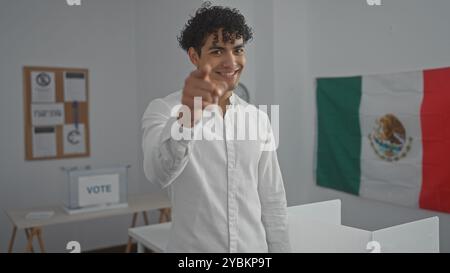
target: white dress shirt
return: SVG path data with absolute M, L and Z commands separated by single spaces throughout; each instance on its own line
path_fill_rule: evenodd
M 230 105 L 224 117 L 216 115 L 203 119 L 190 130 L 205 135 L 203 140 L 176 139 L 171 133 L 174 128 L 180 128 L 173 109 L 181 100 L 181 90 L 164 98 L 153 100 L 148 106 L 142 118 L 144 165 L 144 171 L 147 179 L 169 190 L 172 207 L 172 227 L 166 252 L 290 252 L 285 191 L 275 149 L 261 149 L 262 145 L 274 142 L 273 134 L 269 123 L 261 137 L 255 140 L 239 140 L 234 133 L 237 129 L 236 117 L 249 114 L 249 121 L 254 124 L 263 120 L 268 123 L 268 115 L 233 94 L 230 98 Z M 205 127 L 212 120 L 223 126 L 224 130 L 203 131 L 201 124 Z M 211 141 L 211 133 L 217 137 Z M 248 114 L 249 107 L 254 110 Z

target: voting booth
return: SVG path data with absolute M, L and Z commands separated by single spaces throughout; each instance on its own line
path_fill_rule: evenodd
M 390 227 L 374 231 L 369 231 L 347 226 L 341 224 L 341 200 L 329 200 L 331 201 L 320 202 L 290 207 L 288 208 L 289 224 L 289 235 L 293 252 L 340 253 L 344 252 L 355 253 L 412 253 L 416 252 L 425 253 L 435 253 L 439 252 L 439 221 L 438 217 L 433 217 Z
M 70 214 L 116 208 L 128 207 L 127 198 L 128 170 L 129 166 L 117 166 L 98 168 L 92 168 L 88 166 L 83 168 L 75 168 L 67 169 L 63 168 L 67 177 L 67 181 L 65 189 L 65 199 L 64 197 L 65 210 Z
M 423 253 L 439 253 L 439 222 L 438 217 L 434 217 L 373 231 L 369 231 L 347 226 L 341 224 L 341 200 L 335 200 L 320 202 L 288 207 L 289 225 L 289 236 L 293 253 L 412 253 L 416 252 Z M 144 248 L 148 248 L 156 252 L 163 252 L 169 239 L 171 223 L 159 224 L 129 229 L 129 235 L 138 242 L 138 252 L 144 252 Z

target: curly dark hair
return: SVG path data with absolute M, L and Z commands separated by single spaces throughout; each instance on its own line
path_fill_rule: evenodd
M 195 15 L 190 17 L 190 18 L 177 38 L 181 48 L 186 51 L 192 46 L 200 56 L 201 54 L 201 47 L 205 44 L 207 37 L 211 34 L 215 34 L 215 40 L 218 41 L 218 33 L 219 29 L 222 29 L 222 38 L 224 42 L 229 42 L 234 43 L 235 39 L 243 38 L 244 44 L 251 40 L 253 36 L 253 30 L 247 25 L 244 17 L 237 9 L 219 6 L 212 6 L 209 1 L 202 4 L 202 6 L 196 11 Z

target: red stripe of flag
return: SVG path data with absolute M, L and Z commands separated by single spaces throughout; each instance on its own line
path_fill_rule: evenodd
M 423 154 L 422 190 L 421 190 L 419 203 L 421 208 L 446 212 L 450 214 L 450 68 L 425 70 L 424 73 L 424 96 L 421 109 L 421 118 Z

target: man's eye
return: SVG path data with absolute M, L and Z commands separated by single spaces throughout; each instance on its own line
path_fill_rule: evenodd
M 220 50 L 215 50 L 210 52 L 212 53 L 210 54 L 218 56 L 222 54 L 222 51 Z
M 240 55 L 244 53 L 244 48 L 239 48 L 235 50 L 235 53 Z

